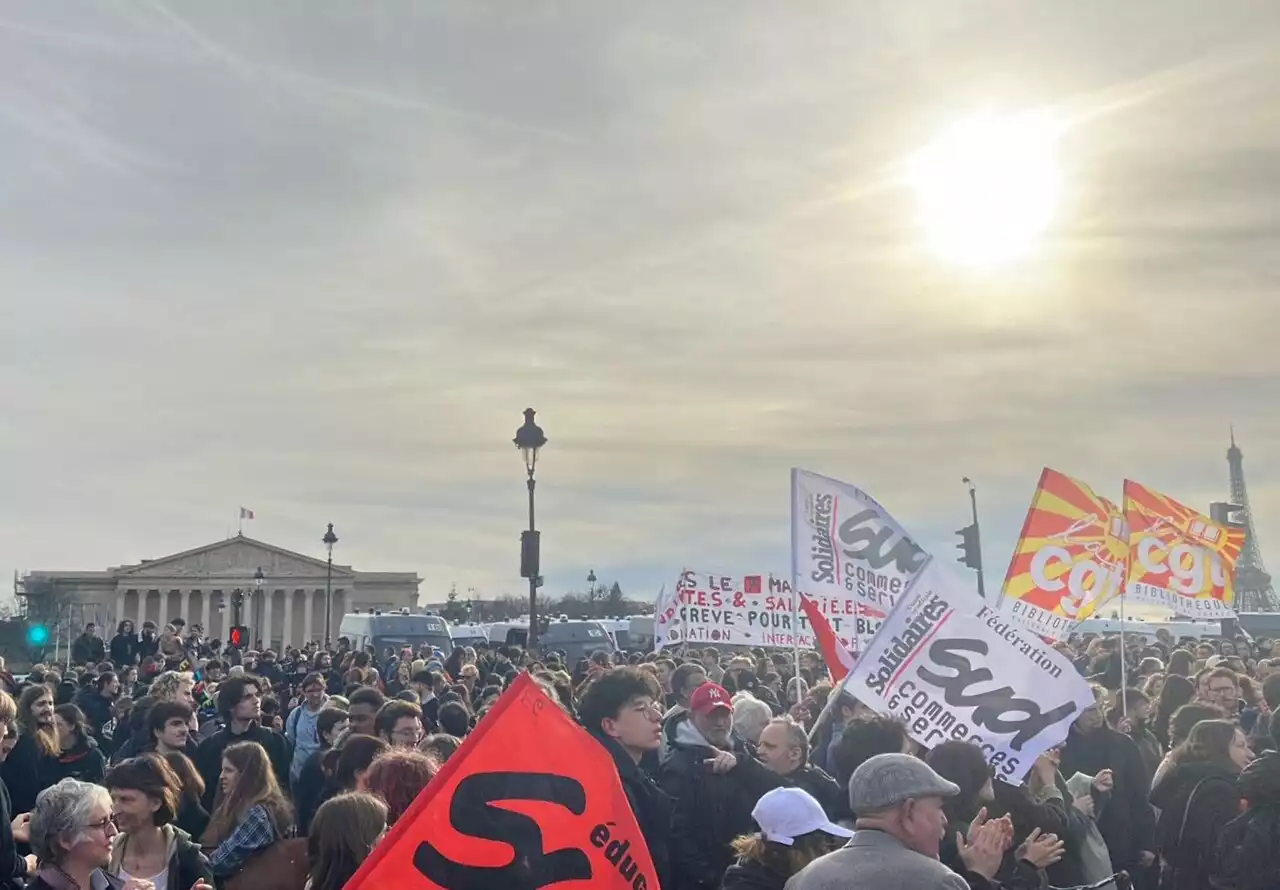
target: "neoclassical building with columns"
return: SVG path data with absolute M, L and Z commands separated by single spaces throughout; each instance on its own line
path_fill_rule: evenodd
M 33 571 L 22 578 L 26 596 L 53 596 L 68 607 L 74 623 L 95 622 L 104 629 L 99 634 L 109 640 L 120 620 L 132 620 L 138 629 L 147 619 L 161 626 L 181 616 L 188 624 L 201 623 L 208 637 L 225 639 L 232 624 L 232 593 L 238 589 L 245 592 L 243 623 L 251 628 L 251 639 L 267 641 L 274 648 L 322 640 L 324 634 L 327 562 L 239 535 L 167 557 L 98 571 Z M 336 563 L 332 567 L 332 637 L 336 640 L 342 615 L 352 610 L 417 608 L 419 577 L 415 572 L 362 572 Z M 261 569 L 261 583 L 255 578 Z

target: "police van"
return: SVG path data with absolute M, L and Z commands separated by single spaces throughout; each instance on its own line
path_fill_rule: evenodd
M 570 668 L 574 666 L 578 659 L 585 658 L 598 650 L 612 654 L 617 650 L 609 634 L 598 620 L 570 620 L 562 615 L 558 620 L 539 620 L 537 646 L 543 652 L 559 651 L 564 654 Z M 494 625 L 490 631 L 491 642 L 526 647 L 528 638 L 528 622 L 522 625 Z M 505 629 L 502 640 L 494 640 L 494 628 Z
M 375 610 L 363 613 L 355 612 L 344 615 L 340 627 L 340 635 L 349 639 L 353 651 L 362 651 L 371 645 L 379 659 L 388 646 L 398 651 L 407 646 L 416 650 L 424 645 L 440 649 L 447 657 L 453 650 L 453 641 L 448 624 L 440 616 L 411 614 L 407 608 L 396 612 Z

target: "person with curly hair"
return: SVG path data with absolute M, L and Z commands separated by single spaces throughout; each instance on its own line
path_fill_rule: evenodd
M 394 825 L 435 775 L 439 768 L 438 762 L 430 756 L 415 750 L 392 749 L 375 757 L 365 777 L 365 786 L 387 803 L 387 825 Z

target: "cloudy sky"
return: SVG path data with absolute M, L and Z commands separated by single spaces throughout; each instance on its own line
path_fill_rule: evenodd
M 978 482 L 989 583 L 999 583 L 1039 471 L 1046 463 L 1116 497 L 1126 474 L 1195 505 L 1226 497 L 1228 424 L 1243 445 L 1263 552 L 1280 569 L 1280 249 L 1280 6 L 1270 0 L 1001 0 L 432 2 L 404 0 L 0 0 L 0 570 L 99 568 L 196 547 L 234 531 L 239 504 L 257 510 L 252 536 L 317 555 L 326 521 L 336 523 L 339 561 L 365 569 L 419 571 L 427 600 L 449 589 L 518 592 L 518 535 L 525 518 L 523 469 L 510 438 L 531 405 L 551 440 L 539 465 L 539 514 L 548 591 L 580 587 L 589 568 L 639 594 L 673 581 L 680 567 L 786 570 L 788 468 L 796 464 L 862 485 L 947 558 L 969 511 L 962 475 Z M 1050 112 L 1067 126 L 1058 146 L 1064 192 L 1056 221 L 1030 254 L 1012 264 L 978 270 L 939 260 L 922 239 L 902 165 L 946 127 L 981 110 Z

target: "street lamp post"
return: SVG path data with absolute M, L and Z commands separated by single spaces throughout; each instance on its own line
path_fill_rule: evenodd
M 529 650 L 535 649 L 537 638 L 537 588 L 541 585 L 540 564 L 540 537 L 535 524 L 535 469 L 539 450 L 548 443 L 544 432 L 535 422 L 535 409 L 527 408 L 524 412 L 524 423 L 517 431 L 513 441 L 522 454 L 527 472 L 528 508 L 528 530 L 521 535 L 521 576 L 529 580 L 529 628 L 527 643 Z
M 327 551 L 326 592 L 324 642 L 326 649 L 330 644 L 331 637 L 332 587 L 333 547 L 339 540 L 334 532 L 333 523 L 328 523 L 326 532 L 322 539 Z
M 972 545 L 974 552 L 974 564 L 970 566 L 977 571 L 977 587 L 980 598 L 985 599 L 985 592 L 984 575 L 981 556 L 980 530 L 976 500 L 976 486 L 969 477 L 964 477 L 962 481 L 968 486 L 968 491 L 970 496 L 973 522 L 972 527 Z
M 263 585 L 265 577 L 261 567 L 258 566 L 253 577 L 254 585 L 254 601 L 256 608 L 256 621 L 253 631 L 255 635 L 260 633 L 263 626 L 263 599 L 262 595 Z M 266 640 L 263 648 L 270 648 L 270 641 Z

